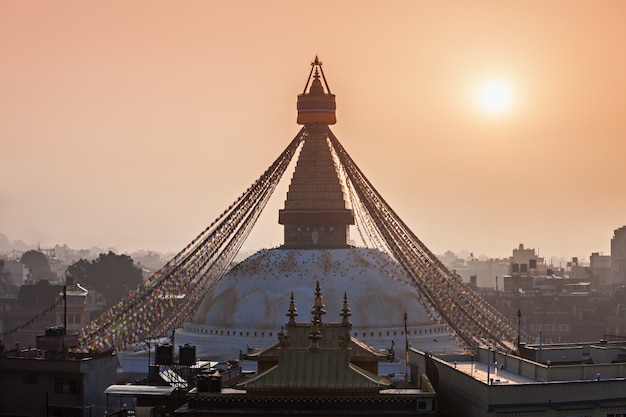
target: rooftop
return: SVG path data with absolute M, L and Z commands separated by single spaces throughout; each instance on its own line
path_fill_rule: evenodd
M 500 385 L 530 384 L 552 382 L 568 382 L 598 380 L 626 380 L 626 343 L 600 341 L 587 343 L 571 344 L 539 345 L 522 346 L 520 354 L 524 357 L 479 347 L 475 354 L 448 354 L 432 355 L 433 359 L 443 363 L 485 384 Z

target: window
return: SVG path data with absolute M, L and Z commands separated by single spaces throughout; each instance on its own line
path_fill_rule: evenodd
M 81 305 L 85 304 L 86 302 L 86 297 L 82 296 L 67 296 L 67 300 L 68 304 Z
M 28 384 L 37 384 L 38 382 L 38 375 L 36 374 L 27 374 L 25 377 L 25 383 Z
M 531 326 L 531 332 L 535 332 L 536 333 L 541 331 L 542 329 L 542 327 L 540 323 L 532 323 Z
M 569 333 L 570 331 L 570 327 L 569 323 L 562 323 L 558 325 L 558 331 L 564 333 Z
M 55 393 L 68 394 L 78 394 L 79 392 L 77 379 L 73 378 L 69 378 L 57 377 L 55 380 Z
M 547 323 L 546 326 L 546 332 L 550 333 L 554 333 L 556 329 L 556 328 L 555 324 L 551 323 Z

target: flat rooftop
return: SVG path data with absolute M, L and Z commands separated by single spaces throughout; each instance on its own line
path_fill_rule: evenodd
M 486 362 L 481 362 L 473 361 L 460 361 L 452 362 L 454 367 L 459 371 L 471 376 L 475 379 L 488 384 L 489 379 L 493 379 L 493 385 L 514 384 L 524 384 L 536 382 L 540 380 L 508 371 L 504 368 L 498 369 L 502 364 L 496 364 L 493 366 L 488 367 Z
M 486 384 L 501 385 L 527 384 L 553 382 L 566 382 L 598 380 L 626 380 L 626 361 L 619 359 L 624 358 L 624 348 L 623 344 L 618 345 L 596 344 L 591 343 L 584 345 L 559 346 L 544 346 L 542 351 L 538 352 L 541 357 L 541 362 L 512 354 L 480 348 L 474 353 L 429 355 L 452 368 Z

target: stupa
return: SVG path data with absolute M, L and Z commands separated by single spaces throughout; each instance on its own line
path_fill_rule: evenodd
M 235 359 L 241 350 L 252 349 L 273 344 L 284 321 L 283 301 L 291 292 L 301 304 L 296 308 L 303 309 L 312 304 L 311 296 L 317 282 L 321 284 L 328 299 L 327 312 L 334 315 L 341 314 L 343 293 L 351 293 L 351 308 L 355 312 L 351 335 L 376 348 L 388 348 L 394 344 L 403 345 L 405 340 L 425 351 L 463 349 L 446 325 L 434 318 L 437 314 L 425 306 L 416 287 L 401 266 L 382 250 L 350 246 L 349 228 L 355 221 L 353 210 L 347 205 L 346 194 L 329 141 L 329 126 L 336 122 L 336 104 L 323 72 L 321 63 L 316 57 L 302 94 L 298 95 L 298 123 L 304 126 L 304 140 L 291 181 L 284 207 L 277 218 L 284 229 L 284 244 L 277 248 L 261 250 L 239 263 L 221 278 L 202 300 L 193 318 L 176 331 L 176 344 L 190 344 L 196 346 L 199 357 L 214 360 Z

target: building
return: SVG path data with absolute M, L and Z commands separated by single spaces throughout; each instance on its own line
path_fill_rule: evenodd
M 0 282 L 4 282 L 4 283 L 18 286 L 22 285 L 27 281 L 30 272 L 28 267 L 27 267 L 22 263 L 17 261 L 5 260 L 0 260 Z
M 103 416 L 106 410 L 106 398 L 103 391 L 110 385 L 115 383 L 118 364 L 117 358 L 113 351 L 84 353 L 72 353 L 68 350 L 77 345 L 77 335 L 66 335 L 64 328 L 49 328 L 45 334 L 37 337 L 36 347 L 31 348 L 9 349 L 0 357 L 0 415 L 55 417 L 82 417 Z
M 105 389 L 106 403 L 107 410 L 105 415 L 126 417 L 129 415 L 134 415 L 138 417 L 163 417 L 170 416 L 179 407 L 185 403 L 185 393 L 169 385 L 120 384 L 110 386 Z
M 78 283 L 74 281 L 72 277 L 66 275 L 66 283 L 62 294 L 66 302 L 58 304 L 55 310 L 56 314 L 56 320 L 57 326 L 62 326 L 67 329 L 68 333 L 76 333 L 86 325 L 90 320 L 91 309 L 89 291 Z
M 27 284 L 19 287 L 16 303 L 11 310 L 10 314 L 6 314 L 3 325 L 5 329 L 4 343 L 8 346 L 35 347 L 37 336 L 45 332 L 45 328 L 56 327 L 62 327 L 67 329 L 68 334 L 79 330 L 90 321 L 90 313 L 89 292 L 83 287 L 69 278 L 66 285 L 53 284 L 46 280 L 40 280 L 35 284 Z
M 63 289 L 63 285 L 52 284 L 47 280 L 40 280 L 35 284 L 27 284 L 20 287 L 18 292 L 16 308 L 12 311 L 11 318 L 11 322 L 6 324 L 9 332 L 4 338 L 6 346 L 14 346 L 18 345 L 24 348 L 35 348 L 37 336 L 43 334 L 46 328 L 54 327 L 58 325 L 55 310 L 62 300 Z
M 511 269 L 511 273 L 527 273 L 531 270 L 540 273 L 546 273 L 541 269 L 545 268 L 544 259 L 537 254 L 534 248 L 525 248 L 523 244 L 520 243 L 518 249 L 513 249 L 512 256 L 510 257 Z
M 591 281 L 582 279 L 554 276 L 540 276 L 518 275 L 504 277 L 504 289 L 497 291 L 490 289 L 478 289 L 482 297 L 492 304 L 505 316 L 514 322 L 518 322 L 518 311 L 522 333 L 527 334 L 536 342 L 552 343 L 561 342 L 583 342 L 607 337 L 607 317 L 612 314 L 613 301 L 609 293 L 597 291 Z
M 393 359 L 393 351 L 374 349 L 351 336 L 350 310 L 347 295 L 343 295 L 342 322 L 324 322 L 323 317 L 326 313 L 320 287 L 317 282 L 311 322 L 298 322 L 294 319 L 298 315 L 292 294 L 287 314 L 288 321 L 277 337 L 277 342 L 263 349 L 253 350 L 243 355 L 245 359 L 258 361 L 259 375 L 246 379 L 231 388 L 223 389 L 217 374 L 209 375 L 198 380 L 198 386 L 188 393 L 188 403 L 175 412 L 181 416 L 218 416 L 307 414 L 311 416 L 326 415 L 340 416 L 349 415 L 399 416 L 408 415 L 437 415 L 437 397 L 426 377 L 421 382 L 421 389 L 403 382 L 400 387 L 394 385 L 390 378 L 378 375 L 378 362 Z
M 611 257 L 610 255 L 602 255 L 597 252 L 593 252 L 590 257 L 589 274 L 591 280 L 597 283 L 597 286 L 599 289 L 606 290 L 610 289 Z
M 615 230 L 613 238 L 611 240 L 611 276 L 610 285 L 617 286 L 626 285 L 626 226 L 624 226 Z
M 0 282 L 0 335 L 10 332 L 13 321 L 13 311 L 15 310 L 17 303 L 17 298 L 19 290 L 18 286 L 2 282 Z
M 521 356 L 480 348 L 472 354 L 433 354 L 415 349 L 410 350 L 410 361 L 412 365 L 425 371 L 439 396 L 441 405 L 453 416 L 471 417 L 540 415 L 548 417 L 561 416 L 615 417 L 626 415 L 626 360 L 624 343 L 613 343 L 601 341 L 596 343 L 521 346 Z

